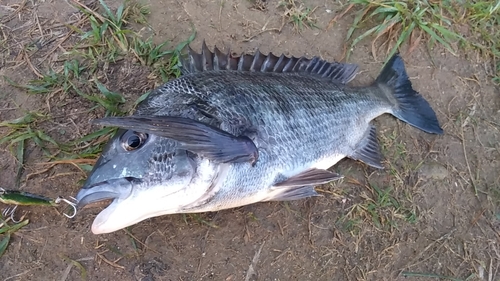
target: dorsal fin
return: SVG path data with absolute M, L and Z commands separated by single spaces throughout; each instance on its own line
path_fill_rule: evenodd
M 181 58 L 182 70 L 182 74 L 205 71 L 216 70 L 230 70 L 260 72 L 273 72 L 277 73 L 298 72 L 303 72 L 322 77 L 330 80 L 336 83 L 346 84 L 352 80 L 357 73 L 358 66 L 354 64 L 341 63 L 337 62 L 329 62 L 316 57 L 309 59 L 305 57 L 288 57 L 283 54 L 278 57 L 271 53 L 264 55 L 258 49 L 253 55 L 247 54 L 242 54 L 239 56 L 233 56 L 229 50 L 225 53 L 221 52 L 215 45 L 213 53 L 209 50 L 204 40 L 203 43 L 201 53 L 197 53 L 188 45 L 188 53 L 186 58 Z

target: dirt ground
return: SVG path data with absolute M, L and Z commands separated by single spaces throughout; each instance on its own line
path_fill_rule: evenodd
M 375 170 L 353 160 L 345 160 L 331 169 L 345 175 L 345 180 L 320 187 L 321 197 L 285 203 L 281 202 L 261 203 L 218 212 L 195 215 L 171 215 L 150 219 L 118 232 L 97 236 L 90 232 L 90 226 L 98 210 L 85 210 L 72 219 L 65 218 L 53 208 L 23 207 L 20 214 L 28 211 L 29 224 L 13 234 L 9 247 L 0 260 L 0 280 L 82 280 L 82 270 L 69 260 L 77 261 L 86 271 L 86 280 L 455 280 L 500 280 L 500 193 L 498 189 L 500 182 L 500 95 L 487 74 L 491 66 L 474 53 L 460 53 L 457 57 L 438 47 L 428 51 L 424 43 L 412 52 L 403 47 L 402 54 L 414 87 L 425 97 L 436 111 L 445 133 L 441 136 L 429 135 L 387 116 L 375 120 L 383 150 L 385 170 Z M 157 44 L 169 39 L 173 46 L 187 39 L 195 28 L 197 35 L 191 46 L 198 51 L 204 38 L 211 49 L 215 45 L 238 53 L 259 51 L 298 56 L 319 56 L 328 60 L 344 60 L 344 37 L 354 16 L 346 15 L 333 24 L 332 20 L 341 12 L 338 1 L 309 0 L 304 3 L 315 10 L 318 28 L 305 28 L 297 33 L 292 23 L 282 23 L 283 10 L 275 0 L 261 1 L 267 7 L 263 10 L 255 8 L 254 2 L 245 0 L 206 1 L 168 0 L 143 1 L 150 6 L 151 14 L 147 17 L 150 27 L 136 31 L 153 35 Z M 36 1 L 0 0 L 2 35 L 0 75 L 22 85 L 37 77 L 33 69 L 46 74 L 48 61 L 53 61 L 68 48 L 75 33 L 61 43 L 68 30 L 59 24 L 74 21 L 77 10 L 65 1 L 53 0 Z M 0 122 L 22 116 L 28 110 L 42 111 L 53 117 L 47 130 L 57 140 L 62 142 L 97 130 L 87 123 L 97 116 L 86 114 L 85 108 L 92 105 L 79 97 L 57 94 L 48 99 L 42 94 L 30 94 L 0 79 Z M 39 163 L 49 161 L 35 144 L 27 143 L 20 189 L 50 197 L 75 195 L 86 175 L 72 165 L 59 165 L 47 170 Z M 107 72 L 105 85 L 133 100 L 160 83 L 159 77 L 148 77 L 149 71 L 120 61 Z M 371 53 L 371 43 L 368 39 L 354 49 L 349 61 L 360 65 L 360 72 L 353 84 L 367 84 L 375 79 L 386 57 L 382 51 L 375 59 Z M 0 187 L 15 189 L 16 159 L 4 144 L 0 149 Z M 40 49 L 30 57 L 31 63 L 17 63 L 21 48 L 41 38 Z M 116 9 L 122 1 L 107 0 L 109 6 Z M 0 137 L 9 131 L 5 128 L 0 128 Z

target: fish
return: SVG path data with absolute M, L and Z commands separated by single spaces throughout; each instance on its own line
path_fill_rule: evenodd
M 118 127 L 117 134 L 109 140 L 83 186 L 76 195 L 78 209 L 106 199 L 112 202 L 96 216 L 90 229 L 95 234 L 111 233 L 153 217 L 171 214 L 213 212 L 261 202 L 299 200 L 320 195 L 314 187 L 340 179 L 343 175 L 327 170 L 345 157 L 356 160 L 374 168 L 383 169 L 376 129 L 372 120 L 387 113 L 408 124 L 429 134 L 444 134 L 436 114 L 427 100 L 413 88 L 401 56 L 397 52 L 387 62 L 374 82 L 364 86 L 349 86 L 358 72 L 359 65 L 325 60 L 316 56 L 311 58 L 269 54 L 265 55 L 258 50 L 253 54 L 232 55 L 229 50 L 225 54 L 215 46 L 212 53 L 204 41 L 199 54 L 188 46 L 187 56 L 182 58 L 182 75 L 153 90 L 138 106 L 131 116 L 107 117 L 92 120 L 95 125 Z

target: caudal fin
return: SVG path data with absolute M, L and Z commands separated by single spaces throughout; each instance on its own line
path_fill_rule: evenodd
M 385 92 L 390 91 L 394 98 L 388 98 L 395 101 L 392 114 L 401 120 L 428 133 L 442 134 L 443 130 L 440 126 L 434 111 L 426 100 L 418 92 L 413 89 L 410 81 L 406 72 L 404 63 L 399 54 L 395 54 L 387 63 L 376 80 L 377 85 Z

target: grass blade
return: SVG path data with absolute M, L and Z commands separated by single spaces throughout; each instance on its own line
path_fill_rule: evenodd
M 6 226 L 0 229 L 0 234 L 7 233 L 7 234 L 11 234 L 15 232 L 21 228 L 25 226 L 29 223 L 29 220 L 27 219 L 23 221 L 14 225 L 10 226 Z
M 143 101 L 150 95 L 151 91 L 148 91 L 148 92 L 142 95 L 135 101 L 134 106 L 135 107 L 141 103 Z
M 74 141 L 75 144 L 79 144 L 80 143 L 90 141 L 97 138 L 101 137 L 113 132 L 116 128 L 108 127 L 107 127 L 87 135 L 81 138 Z
M 420 28 L 430 35 L 432 39 L 437 41 L 443 45 L 454 55 L 456 55 L 455 51 L 451 48 L 452 47 L 432 30 L 432 29 L 425 25 L 421 25 Z
M 62 256 L 62 259 L 66 261 L 71 263 L 71 264 L 79 269 L 81 273 L 81 276 L 82 280 L 87 280 L 87 274 L 86 270 L 78 261 L 71 259 L 67 257 Z
M 358 37 L 352 42 L 347 54 L 346 60 L 348 60 L 350 56 L 351 51 L 357 43 L 366 37 L 371 35 L 380 27 L 376 26 L 372 28 L 365 32 L 361 35 Z
M 17 146 L 16 153 L 17 165 L 15 181 L 16 187 L 19 187 L 20 185 L 21 176 L 23 171 L 24 163 L 24 158 L 25 144 L 24 140 L 19 142 L 18 141 Z
M 20 127 L 20 125 L 27 125 L 31 123 L 40 117 L 43 117 L 43 115 L 35 112 L 28 112 L 27 114 L 21 117 L 11 120 L 0 122 L 0 126 L 13 127 Z
M 403 33 L 399 36 L 398 40 L 395 45 L 390 52 L 388 56 L 388 59 L 390 59 L 396 52 L 401 45 L 408 39 L 410 35 L 413 31 L 416 26 L 416 22 L 412 22 L 409 27 L 404 30 Z
M 427 273 L 407 272 L 402 272 L 401 275 L 405 277 L 423 277 L 430 278 L 445 279 L 453 281 L 465 281 L 462 279 L 460 279 L 452 277 L 439 275 L 435 274 Z M 476 276 L 474 275 L 473 275 L 471 276 Z
M 361 21 L 366 13 L 368 12 L 369 8 L 366 9 L 366 10 L 358 12 L 352 24 L 347 33 L 347 35 L 346 40 L 350 40 L 353 33 L 358 27 L 358 25 Z
M 10 239 L 10 234 L 7 234 L 0 242 L 0 257 L 2 257 L 2 256 L 5 252 L 9 243 Z

